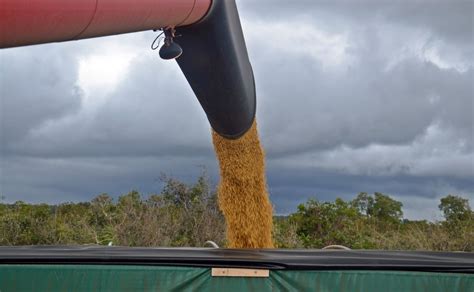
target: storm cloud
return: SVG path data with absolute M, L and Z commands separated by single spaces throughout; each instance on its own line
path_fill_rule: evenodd
M 313 196 L 321 200 L 350 199 L 360 191 L 388 193 L 404 203 L 405 215 L 410 218 L 436 219 L 439 213 L 436 209 L 440 197 L 452 192 L 474 200 L 474 88 L 473 1 L 331 1 L 238 1 L 245 37 L 256 79 L 258 104 L 257 119 L 267 158 L 268 184 L 277 213 L 293 212 L 296 205 Z M 99 193 L 106 192 L 116 195 L 136 189 L 146 193 L 160 192 L 159 173 L 166 173 L 191 182 L 205 166 L 215 184 L 218 180 L 216 163 L 211 144 L 209 123 L 176 63 L 162 61 L 149 47 L 155 35 L 153 31 L 77 42 L 43 45 L 0 51 L 1 194 L 9 201 L 56 202 L 88 200 Z

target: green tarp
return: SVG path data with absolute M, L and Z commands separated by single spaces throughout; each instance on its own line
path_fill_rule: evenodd
M 239 291 L 362 291 L 366 292 L 377 291 L 389 292 L 394 291 L 425 291 L 430 292 L 459 291 L 474 292 L 474 274 L 385 271 L 328 271 L 306 270 L 271 270 L 269 278 L 217 277 L 212 277 L 210 268 L 156 266 L 113 265 L 61 265 L 57 264 L 41 265 L 4 264 L 0 266 L 0 291 L 110 291 L 222 291 L 226 292 Z

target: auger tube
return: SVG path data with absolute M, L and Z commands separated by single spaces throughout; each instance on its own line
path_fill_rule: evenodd
M 142 31 L 193 24 L 203 18 L 209 9 L 212 0 L 79 0 L 0 0 L 0 48 L 4 48 L 55 42 L 59 42 Z
M 248 55 L 238 13 L 235 0 L 214 0 L 207 15 L 198 23 L 185 27 L 178 28 L 177 33 L 183 35 L 176 40 L 183 47 L 183 54 L 176 60 L 191 86 L 205 112 L 212 127 L 217 133 L 226 138 L 233 139 L 241 137 L 252 125 L 255 116 L 256 106 L 256 94 L 254 76 Z
M 235 0 L 54 0 L 0 0 L 0 48 L 7 48 L 46 43 L 59 42 L 173 27 L 181 36 L 175 39 L 184 51 L 177 61 L 204 110 L 213 129 L 224 137 L 232 139 L 239 138 L 250 128 L 254 119 L 256 106 L 255 87 L 253 72 L 249 61 Z

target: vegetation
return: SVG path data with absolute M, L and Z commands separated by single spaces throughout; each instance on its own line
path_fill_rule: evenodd
M 280 221 L 277 225 L 277 243 L 283 247 L 294 247 L 319 248 L 333 244 L 341 244 L 354 249 L 382 249 L 415 250 L 456 251 L 474 251 L 474 215 L 466 199 L 457 196 L 449 195 L 441 200 L 439 208 L 443 213 L 445 220 L 440 222 L 418 221 L 403 220 L 402 203 L 395 200 L 384 194 L 376 193 L 372 196 L 361 192 L 353 201 L 346 202 L 338 198 L 333 202 L 320 202 L 312 200 L 303 205 L 298 206 L 297 212 L 289 216 L 285 222 Z M 288 237 L 296 237 L 297 241 L 286 241 Z M 291 236 L 283 236 L 278 234 L 285 234 L 292 232 Z
M 54 205 L 39 204 L 33 205 L 19 201 L 12 204 L 0 204 L 0 245 L 89 244 L 110 244 L 128 246 L 203 246 L 207 240 L 213 240 L 220 246 L 225 246 L 225 225 L 223 217 L 217 206 L 216 192 L 211 188 L 206 176 L 202 175 L 194 184 L 189 185 L 165 176 L 162 179 L 165 185 L 161 193 L 144 198 L 137 192 L 133 191 L 114 200 L 107 194 L 99 195 L 89 202 Z M 351 202 L 338 198 L 333 202 L 323 202 L 312 200 L 298 206 L 296 212 L 287 216 L 275 216 L 273 236 L 276 246 L 282 248 L 320 248 L 333 244 L 340 244 L 355 249 L 388 249 L 411 250 L 474 251 L 474 213 L 470 208 L 468 200 L 454 195 L 449 195 L 441 199 L 439 208 L 446 219 L 438 222 L 414 221 L 403 219 L 402 203 L 382 193 L 369 194 L 360 192 Z

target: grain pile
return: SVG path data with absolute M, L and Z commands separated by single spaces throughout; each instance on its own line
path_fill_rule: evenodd
M 227 245 L 231 248 L 272 248 L 272 206 L 269 200 L 265 176 L 264 153 L 259 140 L 256 123 L 255 121 L 250 130 L 243 136 L 238 139 L 234 140 L 224 138 L 215 132 L 212 133 L 214 148 L 220 165 L 220 182 L 218 188 L 218 194 L 219 206 L 223 213 L 226 220 L 227 230 Z

